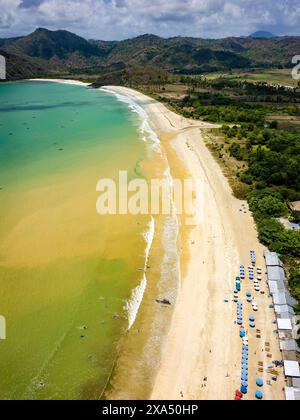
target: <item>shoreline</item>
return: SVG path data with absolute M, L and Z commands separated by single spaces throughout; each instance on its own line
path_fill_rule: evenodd
M 107 92 L 122 95 L 129 98 L 140 106 L 146 112 L 151 127 L 160 139 L 169 159 L 172 176 L 179 172 L 174 156 L 182 167 L 182 173 L 189 173 L 193 179 L 201 179 L 203 186 L 203 202 L 200 211 L 205 223 L 190 230 L 181 225 L 182 247 L 181 271 L 182 277 L 177 300 L 165 340 L 160 350 L 161 356 L 152 386 L 151 399 L 156 400 L 172 399 L 209 400 L 219 399 L 224 400 L 234 399 L 234 391 L 240 387 L 240 367 L 241 344 L 238 327 L 234 323 L 236 316 L 236 308 L 232 301 L 232 292 L 234 288 L 234 279 L 239 274 L 239 264 L 249 265 L 250 261 L 249 253 L 251 249 L 255 250 L 259 266 L 265 267 L 263 256 L 264 247 L 258 242 L 255 223 L 248 209 L 246 214 L 240 212 L 241 205 L 246 203 L 234 198 L 229 183 L 203 141 L 202 129 L 217 126 L 212 124 L 189 120 L 169 110 L 162 104 L 138 92 L 127 88 L 106 86 Z M 273 332 L 274 313 L 269 308 L 270 301 L 267 291 L 264 296 L 258 296 L 256 300 L 259 306 L 257 317 L 257 326 L 261 331 L 261 337 L 258 341 L 254 331 L 249 331 L 249 394 L 244 399 L 254 399 L 256 376 L 262 376 L 266 384 L 267 379 L 266 368 L 270 362 L 264 349 L 266 341 L 270 343 L 273 360 L 280 359 L 279 341 Z M 264 389 L 265 399 L 271 400 L 284 399 L 283 387 L 285 378 L 281 375 L 276 383 Z M 38 79 L 34 81 L 54 82 L 89 86 L 80 82 L 59 80 Z M 119 399 L 126 394 L 126 390 L 122 393 L 112 393 L 113 397 Z M 263 363 L 264 373 L 258 373 L 258 363 Z M 245 281 L 246 290 L 252 292 L 250 281 Z M 134 387 L 129 396 L 134 399 Z M 247 308 L 247 318 L 251 312 L 251 308 Z M 246 291 L 243 287 L 243 298 Z

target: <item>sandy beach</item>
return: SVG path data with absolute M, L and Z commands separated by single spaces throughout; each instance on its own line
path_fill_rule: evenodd
M 147 112 L 151 126 L 165 143 L 166 149 L 172 148 L 186 171 L 195 179 L 201 179 L 203 186 L 203 192 L 202 217 L 205 222 L 189 231 L 188 237 L 183 244 L 183 255 L 190 256 L 181 263 L 186 264 L 172 320 L 152 392 L 151 399 L 171 399 L 234 400 L 235 390 L 240 388 L 242 342 L 239 336 L 239 327 L 235 324 L 236 314 L 236 305 L 232 299 L 235 286 L 235 277 L 239 275 L 239 265 L 244 264 L 247 268 L 250 263 L 250 250 L 255 250 L 257 258 L 257 265 L 266 270 L 263 257 L 264 247 L 258 242 L 255 224 L 246 203 L 234 198 L 230 187 L 219 166 L 203 142 L 202 128 L 213 126 L 210 124 L 188 120 L 170 111 L 162 104 L 136 91 L 121 87 L 107 87 L 110 91 L 130 97 Z M 257 388 L 255 381 L 258 376 L 264 379 L 264 398 L 268 400 L 284 399 L 284 379 L 282 369 L 275 383 L 266 370 L 273 360 L 281 360 L 278 337 L 274 332 L 274 311 L 269 306 L 272 302 L 267 289 L 265 274 L 261 286 L 265 294 L 255 293 L 253 286 L 248 279 L 244 281 L 241 295 L 244 305 L 244 318 L 249 340 L 249 380 L 248 395 L 243 399 L 253 399 Z M 254 294 L 259 310 L 256 314 L 256 329 L 250 330 L 248 320 L 252 310 L 251 304 L 246 303 L 246 291 Z M 172 175 L 176 171 L 170 158 Z M 242 204 L 247 210 L 241 212 Z

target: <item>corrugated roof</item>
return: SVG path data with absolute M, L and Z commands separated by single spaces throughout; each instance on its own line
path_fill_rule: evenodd
M 270 294 L 272 295 L 277 293 L 278 295 L 279 291 L 277 286 L 277 282 L 275 281 L 268 281 L 269 291 L 270 289 Z
M 279 266 L 273 266 L 271 267 L 267 267 L 268 279 L 270 281 L 284 281 L 285 279 L 285 274 L 283 268 Z
M 292 381 L 293 387 L 300 389 L 300 378 L 293 378 Z
M 296 314 L 295 313 L 292 307 L 287 305 L 275 305 L 274 307 L 276 315 L 277 314 L 290 313 L 292 315 Z
M 289 340 L 283 341 L 285 340 L 280 340 L 280 349 L 283 351 L 297 351 L 298 349 L 298 348 L 297 344 L 295 340 Z
M 282 264 L 279 258 L 277 253 L 266 251 L 264 254 L 266 261 L 266 265 L 269 266 L 282 266 Z
M 283 293 L 277 293 L 273 295 L 274 306 L 275 305 L 288 305 L 292 307 L 296 305 L 297 303 L 295 299 L 291 297 L 289 293 L 287 291 Z
M 291 313 L 286 312 L 278 315 L 277 314 L 277 319 L 290 319 L 292 322 L 293 316 L 294 315 L 289 314 Z

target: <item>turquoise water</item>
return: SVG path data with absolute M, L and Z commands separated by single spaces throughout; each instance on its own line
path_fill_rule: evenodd
M 72 85 L 36 82 L 0 84 L 0 314 L 7 318 L 7 340 L 0 342 L 0 399 L 98 399 L 108 380 L 118 351 L 120 339 L 128 328 L 128 316 L 125 307 L 133 289 L 141 283 L 139 267 L 143 267 L 146 244 L 143 235 L 150 219 L 127 216 L 99 216 L 96 212 L 96 183 L 101 178 L 117 178 L 119 170 L 128 170 L 130 177 L 142 173 L 142 163 L 150 158 L 148 144 L 142 140 L 139 117 L 113 96 L 103 92 Z

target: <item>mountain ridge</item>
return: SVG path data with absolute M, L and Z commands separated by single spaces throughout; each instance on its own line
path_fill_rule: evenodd
M 215 71 L 228 71 L 236 69 L 283 67 L 291 66 L 291 58 L 300 51 L 300 37 L 249 38 L 231 37 L 220 39 L 208 39 L 189 37 L 180 37 L 164 38 L 151 34 L 146 34 L 133 38 L 121 41 L 88 40 L 65 30 L 51 31 L 45 28 L 38 28 L 32 33 L 22 37 L 0 39 L 0 48 L 8 54 L 17 57 L 28 64 L 33 71 L 36 65 L 39 69 L 43 69 L 47 74 L 65 72 L 86 72 L 91 75 L 112 69 L 139 67 L 145 68 L 149 67 L 172 73 L 193 74 Z M 22 67 L 15 73 L 22 76 Z

